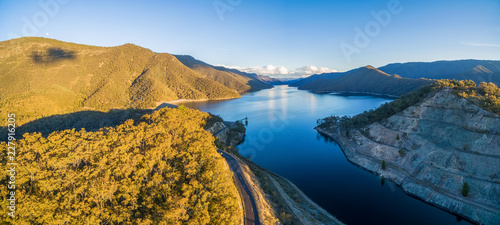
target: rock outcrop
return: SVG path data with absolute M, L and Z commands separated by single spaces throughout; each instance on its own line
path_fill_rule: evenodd
M 500 224 L 500 117 L 475 105 L 467 100 L 453 94 L 451 89 L 445 89 L 436 93 L 430 94 L 425 100 L 398 113 L 379 123 L 374 123 L 359 129 L 350 129 L 346 137 L 346 131 L 338 127 L 317 130 L 330 136 L 338 142 L 348 159 L 359 166 L 393 181 L 400 185 L 409 194 L 442 208 L 465 217 L 480 224 Z M 468 194 L 463 193 L 464 186 L 469 186 Z

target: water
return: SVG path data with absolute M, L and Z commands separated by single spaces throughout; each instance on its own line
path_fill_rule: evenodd
M 353 115 L 379 106 L 392 100 L 378 97 L 366 96 L 341 96 L 329 94 L 314 94 L 291 87 L 285 86 L 276 86 L 275 88 L 247 94 L 236 100 L 185 103 L 186 106 L 222 116 L 225 120 L 232 121 L 238 120 L 248 117 L 247 135 L 244 143 L 238 146 L 242 155 L 250 157 L 255 163 L 276 173 L 292 181 L 308 196 L 319 205 L 346 224 L 434 224 L 438 225 L 449 224 L 456 224 L 465 225 L 470 223 L 466 221 L 462 221 L 454 215 L 405 194 L 394 184 L 355 166 L 348 162 L 339 146 L 332 140 L 319 134 L 313 129 L 316 124 L 316 120 L 331 115 Z

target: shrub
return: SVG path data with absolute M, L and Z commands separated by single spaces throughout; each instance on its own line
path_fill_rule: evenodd
M 465 181 L 462 187 L 462 191 L 461 191 L 463 196 L 466 197 L 468 196 L 470 189 L 469 184 L 466 182 Z
M 386 170 L 387 166 L 385 161 L 386 160 L 382 161 L 382 167 L 381 165 L 382 169 L 382 170 Z
M 406 155 L 406 151 L 404 149 L 400 149 L 398 152 L 401 157 L 404 157 Z

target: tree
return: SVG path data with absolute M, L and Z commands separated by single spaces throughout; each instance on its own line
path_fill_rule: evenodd
M 224 160 L 217 152 L 213 136 L 203 129 L 209 114 L 186 108 L 182 110 L 165 108 L 144 116 L 136 121 L 128 120 L 118 126 L 105 128 L 95 132 L 79 131 L 73 129 L 54 132 L 45 138 L 39 133 L 26 134 L 17 144 L 19 150 L 16 159 L 23 164 L 16 175 L 16 197 L 19 203 L 16 207 L 18 224 L 72 224 L 76 223 L 103 224 L 240 224 L 242 212 L 239 206 L 239 198 L 237 190 L 232 181 L 232 173 L 226 166 Z M 1 179 L 0 188 L 7 191 L 7 176 Z M 0 215 L 1 220 L 5 221 L 7 215 Z M 7 156 L 0 159 L 5 165 Z M 7 146 L 4 142 L 0 146 Z
M 469 193 L 470 189 L 469 184 L 466 182 L 464 182 L 462 187 L 462 191 L 461 192 L 464 197 L 467 197 Z
M 382 162 L 382 167 L 381 165 L 382 170 L 386 170 L 387 165 L 386 164 L 385 160 L 383 161 Z

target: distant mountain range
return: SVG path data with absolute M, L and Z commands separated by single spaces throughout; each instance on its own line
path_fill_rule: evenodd
M 403 77 L 412 78 L 444 79 L 451 79 L 462 80 L 466 79 L 475 81 L 476 83 L 485 82 L 492 82 L 500 86 L 500 61 L 488 60 L 474 60 L 469 60 L 442 61 L 428 62 L 419 62 L 397 63 L 389 64 L 378 69 L 390 74 L 396 74 Z
M 237 90 L 240 94 L 247 92 L 258 91 L 264 89 L 272 88 L 273 86 L 265 82 L 266 80 L 255 75 L 242 72 L 234 69 L 230 69 L 223 67 L 217 66 L 213 66 L 199 60 L 198 60 L 191 56 L 187 55 L 174 55 L 178 60 L 188 67 L 204 76 L 209 79 L 216 81 L 232 89 Z
M 404 94 L 417 89 L 422 86 L 433 82 L 426 79 L 415 79 L 405 78 L 395 75 L 390 75 L 382 71 L 371 66 L 367 66 L 342 73 L 330 73 L 322 75 L 315 75 L 292 84 L 302 90 L 310 90 L 316 92 L 330 92 L 353 93 L 375 94 L 397 96 Z
M 370 66 L 363 67 L 346 72 L 327 73 L 314 75 L 290 84 L 303 90 L 309 90 L 317 92 L 367 93 L 398 96 L 416 89 L 437 79 L 472 80 L 479 84 L 481 82 L 491 82 L 500 85 L 500 61 L 488 60 L 457 60 L 455 61 L 419 62 L 399 63 L 393 63 L 376 69 Z
M 84 45 L 37 37 L 27 37 L 0 42 L 0 79 L 3 83 L 0 87 L 0 112 L 17 113 L 23 123 L 51 115 L 69 113 L 84 110 L 96 110 L 103 111 L 124 108 L 150 108 L 161 102 L 182 99 L 223 99 L 238 98 L 242 93 L 273 87 L 256 77 L 234 70 L 212 66 L 188 56 L 174 56 L 167 53 L 155 53 L 148 49 L 131 44 L 127 44 L 115 47 L 101 47 Z

